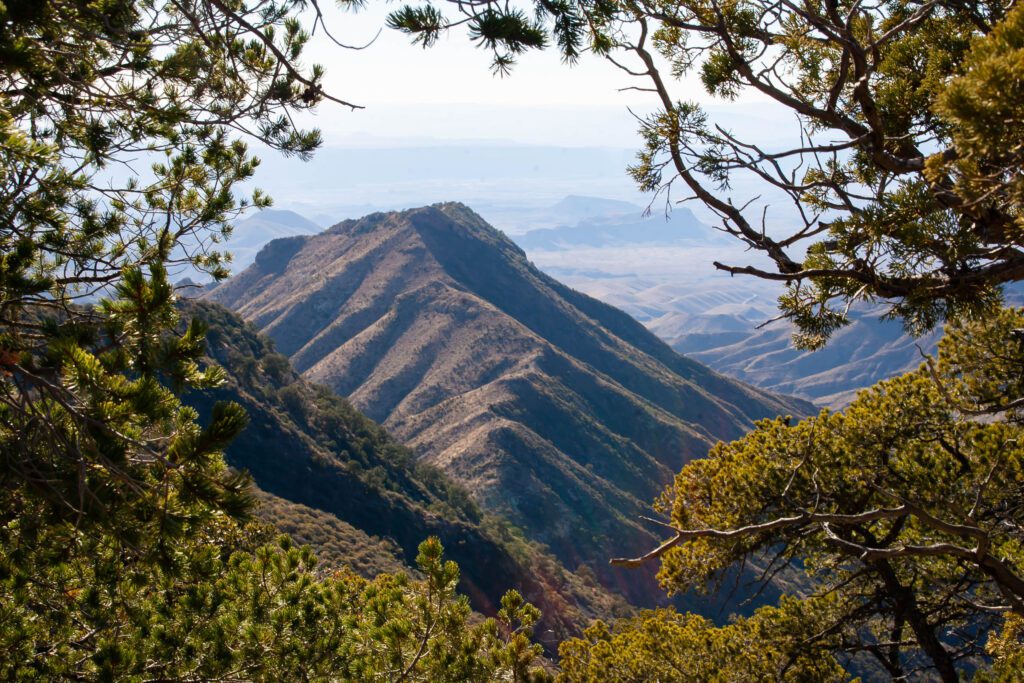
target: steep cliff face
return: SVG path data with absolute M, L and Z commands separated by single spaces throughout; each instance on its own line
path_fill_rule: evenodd
M 652 603 L 663 597 L 651 574 L 621 573 L 606 566 L 609 555 L 641 552 L 657 542 L 660 532 L 636 521 L 684 462 L 703 455 L 714 440 L 738 437 L 759 417 L 807 413 L 809 405 L 770 394 L 724 377 L 674 352 L 626 314 L 568 288 L 533 268 L 519 248 L 462 204 L 443 204 L 398 213 L 374 214 L 286 244 L 269 243 L 267 256 L 210 294 L 268 334 L 306 377 L 331 387 L 413 449 L 419 461 L 435 465 L 466 486 L 483 507 L 508 517 L 570 567 L 588 564 L 607 585 L 617 587 L 639 603 Z

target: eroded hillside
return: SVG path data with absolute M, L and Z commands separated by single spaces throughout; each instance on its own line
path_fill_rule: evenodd
M 413 566 L 419 543 L 431 535 L 440 538 L 448 556 L 461 566 L 460 591 L 469 596 L 476 610 L 493 614 L 494 604 L 508 588 L 518 588 L 544 612 L 544 627 L 558 634 L 574 633 L 594 617 L 621 613 L 625 608 L 621 600 L 602 590 L 588 574 L 575 575 L 501 518 L 481 511 L 463 488 L 436 468 L 419 462 L 384 430 L 326 388 L 309 383 L 292 369 L 287 358 L 274 351 L 272 342 L 228 310 L 210 302 L 186 302 L 184 311 L 209 323 L 209 359 L 227 370 L 227 383 L 219 390 L 190 394 L 185 398 L 205 415 L 218 399 L 239 402 L 249 414 L 249 424 L 226 451 L 228 463 L 250 472 L 260 490 L 261 515 L 300 542 L 312 544 L 328 565 L 343 562 L 366 576 Z
M 626 314 L 566 287 L 535 269 L 519 248 L 463 205 L 445 204 L 343 222 L 319 235 L 273 241 L 259 254 L 253 266 L 213 291 L 211 297 L 235 310 L 271 337 L 304 375 L 337 391 L 413 449 L 420 461 L 435 465 L 465 485 L 484 508 L 507 516 L 571 567 L 586 563 L 608 584 L 643 603 L 664 599 L 649 570 L 643 577 L 607 567 L 609 555 L 640 552 L 659 540 L 660 532 L 637 521 L 684 462 L 703 455 L 715 440 L 739 437 L 758 417 L 807 412 L 809 406 L 730 380 L 676 353 Z

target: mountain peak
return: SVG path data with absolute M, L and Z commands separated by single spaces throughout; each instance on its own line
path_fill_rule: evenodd
M 357 234 L 384 224 L 398 225 L 407 224 L 418 229 L 426 229 L 449 228 L 456 225 L 475 230 L 488 235 L 502 235 L 502 233 L 491 226 L 480 216 L 465 204 L 458 202 L 441 202 L 425 206 L 393 211 L 371 213 L 359 219 L 346 220 L 332 227 L 328 232 L 337 233 L 355 232 Z
M 425 206 L 396 211 L 372 213 L 360 219 L 343 221 L 330 229 L 327 233 L 357 240 L 364 236 L 389 234 L 393 237 L 408 230 L 407 239 L 412 239 L 434 257 L 436 263 L 447 269 L 451 267 L 455 272 L 449 273 L 456 277 L 468 266 L 465 259 L 484 258 L 488 261 L 497 257 L 517 262 L 519 267 L 529 266 L 524 251 L 501 231 L 493 227 L 467 205 L 457 202 L 443 202 Z
M 271 337 L 305 377 L 329 386 L 413 448 L 417 455 L 467 485 L 481 504 L 509 517 L 573 567 L 584 561 L 610 585 L 629 584 L 605 564 L 610 534 L 622 553 L 638 552 L 658 539 L 635 521 L 686 460 L 704 455 L 714 440 L 741 436 L 757 418 L 806 412 L 810 406 L 776 397 L 723 377 L 675 353 L 627 314 L 572 290 L 537 270 L 511 241 L 463 204 L 445 203 L 398 212 L 374 214 L 279 248 L 289 253 L 271 269 L 259 263 L 213 291 L 211 297 L 233 308 Z M 644 603 L 661 595 L 652 574 L 627 590 Z
M 435 204 L 411 210 L 402 215 L 418 230 L 424 231 L 453 232 L 488 240 L 504 238 L 504 234 L 492 227 L 481 217 L 466 205 L 456 202 L 448 202 Z

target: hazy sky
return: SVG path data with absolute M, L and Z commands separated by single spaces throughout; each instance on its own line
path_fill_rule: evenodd
M 384 27 L 387 14 L 401 4 L 372 2 L 358 12 L 343 11 L 325 0 L 326 21 L 333 37 L 352 46 L 374 41 L 363 50 L 349 50 L 332 43 L 319 28 L 305 53 L 305 63 L 321 63 L 326 69 L 326 90 L 337 97 L 366 107 L 355 112 L 327 100 L 302 123 L 322 129 L 326 146 L 309 165 L 266 154 L 256 184 L 270 191 L 280 206 L 309 214 L 341 215 L 343 206 L 403 207 L 444 200 L 461 200 L 476 206 L 487 203 L 543 205 L 570 194 L 612 197 L 647 204 L 625 172 L 640 145 L 634 113 L 642 115 L 654 109 L 654 94 L 620 90 L 643 82 L 627 75 L 606 60 L 586 53 L 573 68 L 563 64 L 555 49 L 524 54 L 508 78 L 491 75 L 489 54 L 475 47 L 461 30 L 449 33 L 429 50 L 411 44 L 407 36 Z M 674 84 L 673 95 L 680 99 L 701 101 L 717 121 L 767 147 L 795 136 L 793 116 L 748 93 L 732 103 L 712 102 L 696 80 Z M 537 168 L 473 150 L 491 145 L 549 147 L 535 152 Z M 735 185 L 738 204 L 760 194 L 762 202 L 772 202 L 762 187 L 748 187 L 741 177 Z M 602 153 L 560 153 L 556 148 L 602 148 Z M 381 148 L 411 149 L 402 155 L 376 154 Z M 694 204 L 692 209 L 706 222 L 714 217 Z M 786 211 L 779 206 L 769 218 L 786 218 Z M 575 158 L 591 160 L 573 164 Z
M 355 46 L 377 39 L 363 50 L 346 50 L 332 43 L 318 30 L 307 50 L 307 63 L 321 63 L 327 70 L 326 88 L 336 96 L 367 108 L 353 112 L 326 101 L 313 120 L 325 133 L 328 145 L 378 145 L 381 138 L 413 139 L 422 138 L 473 140 L 496 139 L 535 144 L 557 144 L 574 146 L 637 147 L 636 124 L 627 107 L 642 113 L 652 108 L 653 94 L 619 91 L 638 82 L 601 58 L 586 53 L 573 68 L 563 64 L 556 50 L 534 51 L 522 56 L 510 77 L 501 78 L 490 74 L 488 53 L 475 47 L 461 30 L 450 32 L 429 50 L 411 45 L 407 36 L 384 27 L 386 15 L 401 3 L 372 3 L 358 12 L 340 10 L 327 0 L 324 6 L 327 24 L 336 39 Z M 675 95 L 689 100 L 708 101 L 703 91 L 695 81 L 678 86 Z M 746 95 L 731 109 L 745 109 L 757 99 Z
M 511 77 L 494 77 L 489 70 L 490 54 L 476 48 L 458 28 L 442 36 L 438 44 L 429 49 L 413 46 L 405 35 L 385 28 L 374 43 L 363 51 L 345 51 L 316 35 L 310 47 L 310 57 L 330 68 L 328 83 L 346 98 L 360 104 L 403 103 L 479 103 L 517 105 L 620 105 L 622 99 L 616 88 L 628 83 L 628 78 L 620 77 L 616 69 L 602 59 L 587 55 L 573 68 L 563 66 L 556 50 L 534 51 L 522 56 Z M 333 35 L 347 44 L 367 43 L 384 24 L 387 14 L 399 7 L 401 3 L 372 3 L 365 9 L 353 12 L 332 8 L 326 19 Z

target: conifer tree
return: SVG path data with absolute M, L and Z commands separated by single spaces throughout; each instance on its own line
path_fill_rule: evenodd
M 233 514 L 244 509 L 241 480 L 226 473 L 215 454 L 245 422 L 237 407 L 222 406 L 205 430 L 197 430 L 194 415 L 178 406 L 173 391 L 216 384 L 217 371 L 201 372 L 195 362 L 202 352 L 203 328 L 194 323 L 178 334 L 171 278 L 186 265 L 222 278 L 226 261 L 216 247 L 230 231 L 230 219 L 250 204 L 262 206 L 269 200 L 260 193 L 239 198 L 236 185 L 251 178 L 257 165 L 240 134 L 290 154 L 308 155 L 319 145 L 319 133 L 295 129 L 286 114 L 314 106 L 322 98 L 319 67 L 300 72 L 298 62 L 307 37 L 294 15 L 303 2 L 263 2 L 255 6 L 218 0 L 156 2 L 63 0 L 54 2 L 6 2 L 0 10 L 0 204 L 3 208 L 0 237 L 0 344 L 3 371 L 1 411 L 4 489 L 44 500 L 50 513 L 77 525 L 105 520 L 123 531 L 134 527 L 117 518 L 126 505 L 147 518 L 137 529 L 179 530 L 188 505 L 201 504 Z M 173 479 L 181 482 L 181 499 L 157 493 Z
M 661 580 L 672 591 L 702 587 L 733 565 L 764 553 L 773 558 L 772 567 L 795 564 L 806 569 L 812 586 L 805 611 L 817 626 L 789 645 L 779 666 L 827 644 L 832 653 L 871 659 L 883 674 L 896 678 L 929 674 L 951 682 L 985 656 L 987 634 L 1003 633 L 988 644 L 988 653 L 1005 657 L 1020 634 L 1015 625 L 1024 615 L 1024 555 L 1021 550 L 1024 407 L 1024 347 L 1013 340 L 1013 331 L 1024 326 L 1024 312 L 1006 310 L 982 323 L 955 323 L 940 344 L 938 358 L 913 372 L 866 389 L 842 412 L 827 411 L 792 425 L 787 418 L 763 421 L 742 440 L 716 445 L 707 457 L 690 463 L 680 472 L 664 505 L 675 535 L 646 557 L 619 561 L 627 566 L 661 557 Z
M 848 307 L 858 301 L 882 303 L 914 333 L 949 321 L 939 354 L 914 372 L 867 389 L 842 413 L 824 412 L 795 424 L 787 417 L 761 422 L 751 434 L 685 466 L 659 504 L 670 538 L 643 557 L 615 560 L 625 566 L 661 560 L 660 578 L 670 592 L 711 586 L 725 571 L 759 555 L 772 557 L 765 579 L 781 567 L 803 567 L 812 579 L 805 594 L 718 629 L 692 616 L 657 611 L 610 627 L 600 624 L 562 646 L 563 680 L 846 680 L 854 669 L 878 678 L 956 680 L 974 671 L 977 680 L 1016 680 L 1020 676 L 1024 587 L 1024 509 L 1021 505 L 1022 311 L 1000 310 L 1001 286 L 1024 279 L 1022 196 L 1024 8 L 1014 3 L 785 1 L 581 0 L 554 10 L 564 25 L 576 25 L 566 57 L 587 45 L 638 78 L 660 108 L 640 124 L 644 145 L 631 172 L 643 190 L 658 194 L 680 189 L 718 214 L 722 230 L 767 256 L 773 267 L 715 264 L 724 271 L 786 283 L 780 309 L 797 327 L 796 344 L 814 349 L 847 321 Z M 696 74 L 709 94 L 728 101 L 753 90 L 795 114 L 801 133 L 791 146 L 769 150 L 714 122 L 700 106 L 677 95 L 678 77 Z M 791 200 L 798 219 L 789 231 L 765 229 L 759 208 L 729 194 L 741 175 Z M 501 12 L 496 3 L 481 3 L 481 13 Z M 394 22 L 405 31 L 423 30 L 412 22 Z
M 467 600 L 454 593 L 459 574 L 435 538 L 423 542 L 417 564 L 422 579 L 394 573 L 368 582 L 346 571 L 324 572 L 310 553 L 247 519 L 252 504 L 247 477 L 227 469 L 221 451 L 247 422 L 241 406 L 222 402 L 202 417 L 178 400 L 182 391 L 210 389 L 223 381 L 223 371 L 203 364 L 205 326 L 179 319 L 172 279 L 186 267 L 223 278 L 229 260 L 218 248 L 241 209 L 270 203 L 258 190 L 243 198 L 237 189 L 258 167 L 245 142 L 252 139 L 284 154 L 310 155 L 321 143 L 318 131 L 296 129 L 290 116 L 330 97 L 321 90 L 322 69 L 300 65 L 308 35 L 297 18 L 306 0 L 7 0 L 0 4 L 0 678 L 13 681 L 302 680 L 472 681 L 546 679 L 531 667 L 540 649 L 528 640 L 538 614 L 515 593 L 507 594 L 497 620 L 471 621 Z

